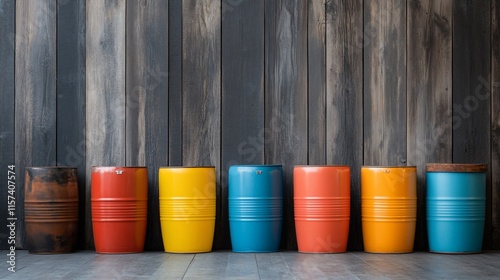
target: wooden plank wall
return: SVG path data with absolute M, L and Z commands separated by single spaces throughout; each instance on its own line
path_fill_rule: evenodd
M 15 14 L 16 6 L 14 0 L 0 0 L 0 38 L 3 38 L 0 44 L 0 86 L 0 94 L 2 101 L 0 104 L 0 172 L 4 177 L 8 170 L 8 165 L 15 165 L 14 147 L 14 117 L 15 113 L 14 109 L 15 97 L 14 85 L 15 37 Z M 6 177 L 0 178 L 0 202 L 8 202 L 8 181 Z M 8 241 L 10 232 L 7 227 L 0 227 L 0 249 L 11 247 Z M 8 216 L 7 209 L 0 209 L 0 220 L 5 222 Z
M 79 209 L 85 209 L 85 198 L 86 166 L 86 145 L 85 141 L 86 129 L 85 123 L 86 117 L 86 58 L 85 53 L 86 45 L 85 20 L 86 22 L 85 0 L 75 1 L 58 1 L 57 14 L 57 107 L 56 115 L 57 120 L 57 165 L 77 167 L 79 190 Z M 85 212 L 81 210 L 79 224 L 79 237 L 80 248 L 85 248 Z
M 86 5 L 87 12 L 86 25 L 86 186 L 86 203 L 85 214 L 86 220 L 85 235 L 87 248 L 94 248 L 91 218 L 91 204 L 90 200 L 91 188 L 91 166 L 125 166 L 126 162 L 125 153 L 126 106 L 125 59 L 125 28 L 126 0 L 87 0 Z
M 407 149 L 408 165 L 418 166 L 417 172 L 418 188 L 417 198 L 425 197 L 426 191 L 424 165 L 429 162 L 452 162 L 451 110 L 452 106 L 452 75 L 451 71 L 452 59 L 451 47 L 452 39 L 452 0 L 438 1 L 427 0 L 425 1 L 409 1 L 407 9 L 408 16 L 407 83 Z M 417 225 L 419 229 L 416 234 L 415 246 L 421 248 L 427 248 L 427 241 L 425 213 L 426 200 L 420 200 L 417 216 Z M 413 33 L 412 30 L 419 30 Z
M 131 166 L 148 166 L 148 211 L 149 211 L 146 236 L 146 250 L 163 250 L 163 243 L 154 236 L 160 231 L 159 211 L 153 209 L 159 209 L 158 190 L 158 170 L 160 166 L 165 166 L 168 160 L 168 131 L 168 123 L 164 121 L 168 119 L 169 112 L 168 107 L 168 17 L 164 17 L 163 13 L 168 11 L 168 1 L 154 0 L 145 4 L 138 1 L 127 1 L 126 43 L 126 165 Z
M 487 193 L 491 194 L 491 158 L 490 147 L 491 111 L 490 97 L 487 90 L 483 89 L 486 82 L 486 88 L 490 88 L 491 60 L 490 45 L 491 1 L 480 1 L 472 2 L 464 0 L 453 1 L 453 40 L 452 44 L 453 54 L 453 62 L 452 75 L 453 91 L 452 95 L 453 105 L 452 133 L 453 143 L 453 162 L 463 163 L 472 162 L 484 162 L 490 166 L 487 179 Z M 485 247 L 491 247 L 492 237 L 491 223 L 486 223 L 485 228 L 484 243 Z M 486 199 L 486 208 L 491 209 L 491 198 Z M 486 211 L 486 220 L 491 221 L 491 211 Z
M 232 5 L 235 1 L 222 1 L 222 8 L 222 132 L 222 137 L 221 166 L 222 166 L 220 199 L 218 203 L 220 213 L 220 217 L 228 217 L 228 171 L 230 165 L 239 164 L 260 164 L 264 162 L 264 143 L 258 139 L 263 139 L 264 126 L 264 0 L 244 1 L 239 5 Z M 229 220 L 225 218 L 218 222 L 218 229 L 214 244 L 223 248 L 230 247 Z
M 491 166 L 492 180 L 491 184 L 492 188 L 492 233 L 492 248 L 500 248 L 500 25 L 500 0 L 494 0 L 492 3 L 491 44 L 492 48 L 491 50 L 492 58 L 490 82 L 491 86 L 489 89 L 489 93 L 491 97 Z M 483 85 L 483 90 L 487 90 L 486 85 Z
M 77 0 L 0 0 L 0 37 L 8 40 L 0 40 L 0 110 L 0 164 L 4 173 L 9 164 L 16 164 L 17 247 L 26 248 L 23 208 L 24 167 L 34 165 L 69 165 L 78 167 L 80 187 L 80 248 L 93 249 L 90 203 L 90 171 L 92 165 L 146 165 L 149 169 L 149 208 L 146 250 L 162 250 L 158 203 L 157 171 L 160 166 L 208 165 L 217 167 L 217 215 L 214 249 L 230 249 L 227 194 L 227 171 L 231 164 L 284 164 L 284 222 L 281 248 L 297 249 L 293 215 L 293 166 L 297 164 L 338 164 L 351 166 L 351 221 L 348 250 L 362 250 L 360 198 L 360 168 L 364 165 L 416 165 L 418 172 L 418 216 L 415 250 L 427 250 L 425 211 L 425 162 L 483 162 L 489 165 L 484 249 L 500 249 L 500 92 L 500 28 L 500 0 L 386 0 L 207 0 Z M 7 182 L 2 178 L 0 198 L 6 200 Z M 7 231 L 2 227 L 0 248 L 6 248 Z M 0 219 L 6 220 L 6 207 L 2 206 Z
M 55 165 L 57 149 L 56 109 L 56 2 L 49 0 L 28 0 L 26 1 L 16 1 L 15 75 L 15 163 L 17 172 L 16 189 L 16 209 L 17 225 L 16 246 L 26 247 L 26 235 L 24 222 L 24 174 L 26 166 L 40 166 Z
M 324 142 L 326 143 L 326 163 L 346 165 L 351 166 L 351 199 L 350 234 L 347 247 L 357 250 L 362 250 L 362 235 L 357 233 L 361 233 L 361 199 L 360 170 L 363 163 L 363 58 L 364 41 L 363 22 L 363 0 L 346 1 L 327 1 L 326 6 L 326 87 L 327 91 L 326 102 L 326 120 L 324 125 L 326 130 Z

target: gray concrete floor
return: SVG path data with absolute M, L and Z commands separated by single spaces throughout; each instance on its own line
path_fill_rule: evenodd
M 434 254 L 425 252 L 416 252 L 408 254 L 370 254 L 362 252 L 350 252 L 339 254 L 304 254 L 293 251 L 286 251 L 275 253 L 235 253 L 227 251 L 219 251 L 201 254 L 172 254 L 161 252 L 148 252 L 136 254 L 109 255 L 97 254 L 93 251 L 81 251 L 69 254 L 49 255 L 33 255 L 24 250 L 16 250 L 16 273 L 7 270 L 7 251 L 0 251 L 1 268 L 0 279 L 472 279 L 500 279 L 500 251 L 486 252 L 481 254 L 457 255 Z

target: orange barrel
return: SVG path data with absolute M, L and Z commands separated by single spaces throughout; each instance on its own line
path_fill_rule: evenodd
M 362 232 L 363 232 L 364 248 L 366 252 L 379 253 L 405 253 L 413 251 L 414 238 L 415 234 L 417 204 L 416 167 L 411 166 L 407 167 L 362 167 L 361 176 Z
M 163 241 L 165 252 L 178 253 L 194 253 L 207 252 L 211 251 L 213 241 L 215 225 L 216 203 L 216 174 L 215 167 L 163 167 L 159 169 L 159 196 L 161 228 Z
M 67 253 L 76 250 L 78 235 L 78 194 L 77 169 L 69 167 L 27 167 L 25 174 L 25 190 L 24 203 L 26 234 L 29 252 L 42 254 L 59 253 Z
M 296 166 L 294 169 L 294 202 L 295 224 L 298 248 L 298 252 L 311 253 L 338 253 L 346 251 L 349 230 L 350 214 L 350 170 L 349 166 Z
M 92 220 L 95 248 L 97 253 L 130 253 L 143 252 L 146 232 L 147 216 L 148 174 L 146 167 L 92 167 L 91 184 L 91 198 Z

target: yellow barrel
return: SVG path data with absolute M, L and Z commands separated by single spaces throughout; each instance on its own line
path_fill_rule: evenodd
M 413 251 L 416 222 L 417 202 L 416 171 L 416 167 L 412 166 L 408 167 L 362 167 L 361 176 L 362 232 L 363 232 L 364 248 L 366 252 L 377 253 L 407 253 Z
M 216 176 L 215 167 L 161 167 L 159 170 L 159 196 L 161 228 L 163 241 L 165 252 L 176 253 L 198 253 L 211 251 L 212 247 L 215 225 L 216 203 Z

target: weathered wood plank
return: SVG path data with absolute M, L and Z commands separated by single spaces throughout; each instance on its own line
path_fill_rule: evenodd
M 79 231 L 78 242 L 80 249 L 84 249 L 85 239 L 85 196 L 85 115 L 86 98 L 85 93 L 85 29 L 86 25 L 85 0 L 75 1 L 58 1 L 57 10 L 57 161 L 59 165 L 76 167 L 78 172 L 79 202 Z
M 27 248 L 24 220 L 24 175 L 26 166 L 55 165 L 56 161 L 56 5 L 55 1 L 45 0 L 30 0 L 28 1 L 16 1 L 16 36 L 15 41 L 16 45 L 15 64 L 15 148 L 17 176 L 16 201 L 17 229 L 16 246 L 20 248 Z
M 188 166 L 215 166 L 217 173 L 216 179 L 217 183 L 216 195 L 217 201 L 221 201 L 222 197 L 220 177 L 221 145 L 221 2 L 213 0 L 200 2 L 195 0 L 191 0 L 182 2 L 182 21 L 183 31 L 182 35 L 183 45 L 183 104 L 183 125 L 182 129 L 183 137 L 183 157 L 182 164 Z M 217 209 L 217 222 L 221 221 L 221 209 Z
M 0 0 L 0 38 L 3 38 L 0 44 L 0 86 L 0 95 L 2 99 L 0 103 L 0 110 L 1 114 L 0 123 L 0 172 L 7 174 L 9 165 L 14 165 L 14 147 L 14 117 L 15 113 L 14 108 L 15 99 L 14 84 L 15 83 L 14 76 L 15 42 L 15 9 L 16 5 L 14 0 Z M 10 247 L 8 243 L 9 229 L 6 227 L 0 227 L 0 250 L 6 249 Z M 5 178 L 0 181 L 0 201 L 5 202 L 1 205 L 7 205 L 8 197 L 8 182 Z M 6 221 L 8 213 L 6 209 L 0 209 L 0 221 Z M 15 174 L 17 178 L 21 174 Z
M 457 163 L 485 163 L 491 166 L 490 142 L 490 112 L 491 108 L 489 92 L 490 84 L 490 44 L 491 4 L 490 0 L 474 1 L 458 0 L 453 2 L 453 116 L 452 123 L 453 133 L 453 161 Z M 483 246 L 488 249 L 491 245 L 491 214 L 491 196 L 492 192 L 491 183 L 491 167 L 487 177 L 486 217 Z
M 364 165 L 406 165 L 406 35 L 406 2 L 398 0 L 383 1 L 379 0 L 366 0 L 364 4 L 365 45 L 364 54 Z
M 294 220 L 293 201 L 293 164 L 307 164 L 307 35 L 307 2 L 299 0 L 293 1 L 266 1 L 265 6 L 265 121 L 265 127 L 270 129 L 265 136 L 265 164 L 283 164 L 284 173 L 283 231 L 281 243 L 281 248 L 292 249 L 297 249 Z
M 492 36 L 491 40 L 492 51 L 491 49 L 492 58 L 491 92 L 490 90 L 492 108 L 491 113 L 491 162 L 492 184 L 492 249 L 500 249 L 500 25 L 500 0 L 492 0 L 492 7 L 491 32 Z
M 173 165 L 178 166 L 182 165 L 182 80 L 182 0 L 169 0 L 168 15 L 169 24 L 168 25 L 168 44 L 169 56 L 168 60 L 169 74 L 168 81 L 169 123 L 169 137 L 168 146 L 169 150 L 168 154 L 169 165 Z
M 86 59 L 86 71 L 87 75 L 86 84 L 86 174 L 87 178 L 86 195 L 86 226 L 85 234 L 86 238 L 86 248 L 94 248 L 92 229 L 90 195 L 91 187 L 90 183 L 91 167 L 104 165 L 119 166 L 125 165 L 125 23 L 125 17 L 126 5 L 124 0 L 87 0 Z
M 362 250 L 363 246 L 361 223 L 360 170 L 363 163 L 363 8 L 362 1 L 339 0 L 327 2 L 326 10 L 327 16 L 326 26 L 327 32 L 327 53 L 326 66 L 328 70 L 326 80 L 327 98 L 326 96 L 327 111 L 326 120 L 327 124 L 326 139 L 327 146 L 326 151 L 328 164 L 343 164 L 351 167 L 351 211 L 348 250 Z
M 127 2 L 126 29 L 126 121 L 126 163 L 130 166 L 148 166 L 148 215 L 145 250 L 163 250 L 163 245 L 160 226 L 158 191 L 158 167 L 167 165 L 168 161 L 168 74 L 168 16 L 168 2 L 160 0 L 151 0 L 146 2 L 131 1 Z
M 408 54 L 407 63 L 407 142 L 408 164 L 417 166 L 418 198 L 417 227 L 414 250 L 427 250 L 426 203 L 425 164 L 435 162 L 452 162 L 451 108 L 452 104 L 452 1 L 412 0 L 408 2 L 407 50 Z
M 231 248 L 228 218 L 228 190 L 227 177 L 229 166 L 235 164 L 264 164 L 264 158 L 264 100 L 264 0 L 229 1 L 225 0 L 222 3 L 222 128 L 222 157 L 221 200 L 219 206 L 221 215 L 217 225 L 216 240 L 217 247 L 225 249 Z
M 308 0 L 308 68 L 308 164 L 325 164 L 327 158 L 326 147 L 327 143 L 326 138 L 326 116 L 327 112 L 326 105 L 326 27 L 325 0 Z

